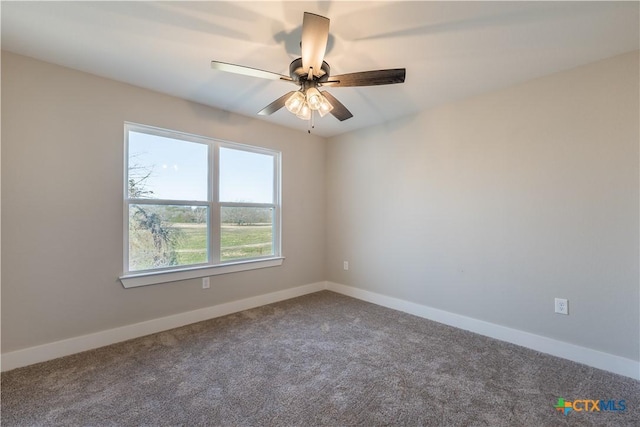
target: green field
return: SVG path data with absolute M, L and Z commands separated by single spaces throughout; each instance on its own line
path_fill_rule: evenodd
M 223 224 L 221 231 L 221 260 L 224 261 L 257 257 L 272 254 L 272 224 L 243 225 Z M 172 228 L 177 231 L 176 250 L 178 265 L 186 265 L 207 262 L 207 230 L 205 224 L 173 223 Z

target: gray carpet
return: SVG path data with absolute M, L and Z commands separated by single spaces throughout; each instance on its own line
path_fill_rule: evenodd
M 617 426 L 640 426 L 640 382 L 616 375 L 325 291 L 12 371 L 2 374 L 2 426 L 71 425 L 105 426 L 110 425 L 335 426 L 343 425 L 518 426 L 606 425 Z M 627 411 L 571 412 L 565 416 L 553 408 L 558 399 L 626 400 Z

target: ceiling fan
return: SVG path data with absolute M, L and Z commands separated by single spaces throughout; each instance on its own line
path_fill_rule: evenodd
M 301 119 L 308 120 L 312 129 L 314 112 L 318 112 L 322 118 L 329 112 L 339 120 L 343 121 L 353 117 L 352 113 L 332 95 L 326 91 L 319 91 L 319 87 L 346 87 L 384 85 L 404 82 L 406 72 L 404 68 L 367 71 L 331 76 L 329 64 L 324 59 L 329 33 L 329 19 L 312 13 L 304 12 L 301 40 L 301 57 L 292 61 L 289 67 L 289 76 L 253 68 L 216 61 L 211 62 L 212 68 L 217 70 L 267 79 L 288 81 L 300 86 L 299 90 L 289 92 L 262 109 L 258 114 L 263 115 L 270 115 L 284 107 Z

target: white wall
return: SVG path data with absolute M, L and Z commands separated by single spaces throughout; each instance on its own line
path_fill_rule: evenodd
M 324 189 L 325 157 L 324 139 L 87 74 L 9 53 L 2 53 L 2 349 L 4 353 L 104 330 L 324 280 Z M 202 291 L 199 279 L 125 290 L 117 279 L 122 273 L 123 121 L 129 121 L 281 150 L 283 161 L 283 253 L 286 258 L 283 266 L 211 277 L 211 289 Z
M 634 52 L 428 111 L 407 118 L 330 139 L 327 148 L 327 280 L 590 348 L 634 360 L 639 360 L 639 157 L 638 52 Z M 570 316 L 553 314 L 554 297 L 569 298 Z M 343 260 L 350 260 L 350 271 L 342 270 Z

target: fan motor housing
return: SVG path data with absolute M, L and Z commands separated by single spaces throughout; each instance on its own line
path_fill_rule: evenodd
M 307 81 L 308 73 L 303 71 L 302 58 L 298 58 L 290 63 L 289 69 L 290 77 L 296 82 L 303 83 Z M 320 83 L 327 81 L 329 77 L 330 73 L 330 67 L 327 62 L 323 61 L 322 63 L 320 77 L 313 75 L 313 81 Z

